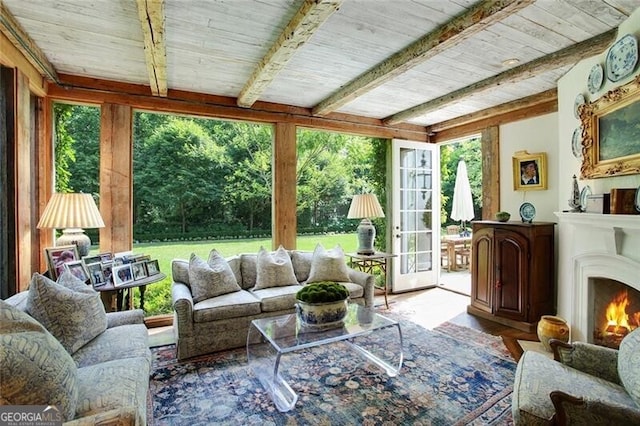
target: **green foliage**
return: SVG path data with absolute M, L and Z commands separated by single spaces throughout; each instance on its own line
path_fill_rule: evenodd
M 308 303 L 322 303 L 339 301 L 344 300 L 349 296 L 349 293 L 345 286 L 339 283 L 328 281 L 323 281 L 321 282 L 313 283 L 305 286 L 296 293 L 296 298 L 301 301 Z
M 55 132 L 54 147 L 55 175 L 55 192 L 71 192 L 70 181 L 71 177 L 70 166 L 75 160 L 74 138 L 69 134 L 67 126 L 71 118 L 73 109 L 72 105 L 55 103 L 53 107 L 54 123 Z

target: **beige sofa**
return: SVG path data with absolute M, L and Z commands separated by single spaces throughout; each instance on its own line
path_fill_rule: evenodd
M 173 278 L 172 291 L 174 314 L 174 329 L 178 360 L 222 350 L 245 346 L 249 325 L 253 319 L 281 315 L 295 312 L 295 294 L 310 277 L 314 253 L 301 251 L 288 251 L 295 275 L 295 284 L 262 288 L 257 285 L 258 254 L 243 254 L 226 259 L 239 287 L 239 290 L 194 302 L 190 280 L 189 268 L 190 262 L 186 260 L 173 260 L 172 265 Z M 372 307 L 374 302 L 374 276 L 348 267 L 342 258 L 342 263 L 348 274 L 348 279 L 340 281 L 346 286 L 350 293 L 350 301 Z
M 151 361 L 143 310 L 105 313 L 99 295 L 90 286 L 86 286 L 86 293 L 82 293 L 78 303 L 93 303 L 98 312 L 85 317 L 86 312 L 65 303 L 71 293 L 64 289 L 62 300 L 43 300 L 52 307 L 57 305 L 58 312 L 48 311 L 43 322 L 53 321 L 46 327 L 29 313 L 32 303 L 28 291 L 22 292 L 0 302 L 0 363 L 2 371 L 2 381 L 0 391 L 0 405 L 55 405 L 68 425 L 116 424 L 121 425 L 146 425 L 146 407 Z M 75 328 L 60 316 L 73 317 L 79 328 Z M 40 294 L 49 297 L 53 291 L 49 286 Z M 30 357 L 28 353 L 37 353 L 37 357 Z M 30 287 L 34 287 L 35 274 Z

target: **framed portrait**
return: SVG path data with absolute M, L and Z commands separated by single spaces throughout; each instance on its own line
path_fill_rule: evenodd
M 159 264 L 158 260 L 150 260 L 146 262 L 146 265 L 147 275 L 150 276 L 157 274 L 160 272 Z
M 76 261 L 72 261 L 64 263 L 64 268 L 77 278 L 86 283 L 89 279 L 87 272 L 85 269 L 83 261 L 78 260 Z
M 138 280 L 147 277 L 146 262 L 144 261 L 139 261 L 131 264 L 133 272 L 134 278 L 134 280 Z
M 99 256 L 101 262 L 111 262 L 113 259 L 113 254 L 109 252 L 102 252 L 104 253 L 100 253 L 96 256 Z
M 86 269 L 91 283 L 94 287 L 99 287 L 107 284 L 105 278 L 102 266 L 102 262 L 91 263 L 86 265 Z
M 513 176 L 514 190 L 520 190 L 524 191 L 533 190 L 547 190 L 547 178 L 546 153 L 535 153 L 531 154 L 526 151 L 520 151 L 515 153 L 512 158 L 513 162 Z
M 110 262 L 102 262 L 101 265 L 102 269 L 102 273 L 104 277 L 105 283 L 109 283 L 112 282 L 112 274 L 113 262 L 109 261 Z
M 134 281 L 134 277 L 132 268 L 132 264 L 120 264 L 122 265 L 113 266 L 112 271 L 112 276 L 114 287 L 118 287 L 132 282 Z
M 52 280 L 56 280 L 64 270 L 64 264 L 70 262 L 78 261 L 80 260 L 76 244 L 75 245 L 61 246 L 48 248 L 44 248 L 47 261 L 48 270 Z
M 98 262 L 101 262 L 101 257 L 98 255 L 94 255 L 96 256 L 84 256 L 82 259 L 86 268 L 86 265 Z
M 581 177 L 586 179 L 599 178 L 621 175 L 640 174 L 640 128 L 637 124 L 640 113 L 640 79 L 636 78 L 630 82 L 608 92 L 596 100 L 580 107 L 579 111 L 582 124 L 582 147 L 583 155 L 581 167 Z

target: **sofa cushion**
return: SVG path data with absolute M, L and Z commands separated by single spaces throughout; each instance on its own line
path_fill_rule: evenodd
M 151 353 L 149 349 L 148 330 L 144 324 L 130 324 L 109 328 L 73 354 L 73 358 L 79 367 L 83 367 L 117 359 L 145 357 L 151 359 Z
M 255 287 L 257 272 L 257 254 L 241 254 L 241 266 L 242 282 L 241 287 L 244 289 L 250 289 Z
M 626 336 L 621 342 L 618 353 L 618 374 L 623 385 L 636 404 L 640 407 L 640 328 L 636 328 L 635 330 Z
M 303 288 L 301 285 L 288 285 L 290 286 L 274 287 L 257 290 L 253 290 L 252 292 L 255 297 L 260 300 L 262 312 L 271 312 L 288 310 L 293 308 L 296 303 L 296 293 Z
M 291 257 L 292 263 L 297 280 L 300 283 L 307 281 L 310 272 L 313 255 L 313 252 L 295 251 L 291 251 Z
M 341 282 L 340 284 L 344 285 L 347 289 L 349 291 L 349 295 L 350 299 L 364 298 L 364 287 L 358 284 L 350 282 Z
M 32 317 L 4 301 L 0 301 L 0 369 L 2 376 L 0 383 L 0 405 L 56 405 L 65 420 L 73 419 L 76 411 L 78 393 L 76 364 L 57 339 Z
M 209 262 L 206 262 L 195 254 L 192 254 L 190 259 L 189 268 L 189 278 L 191 285 L 192 296 L 195 303 L 224 294 L 239 291 L 241 290 L 230 267 L 224 258 L 218 254 L 217 256 L 210 255 Z
M 572 368 L 553 360 L 542 354 L 531 351 L 525 351 L 518 364 L 514 381 L 514 388 L 512 400 L 512 413 L 515 424 L 547 424 L 555 412 L 553 405 L 549 396 L 551 391 L 558 390 L 577 397 L 587 397 L 591 400 L 598 400 L 610 404 L 632 407 L 636 406 L 623 387 Z
M 333 249 L 327 250 L 320 244 L 317 245 L 313 253 L 311 267 L 307 283 L 325 281 L 350 282 L 348 266 L 346 264 L 344 253 L 343 249 L 337 244 Z
M 146 358 L 141 357 L 109 361 L 85 367 L 78 369 L 78 400 L 76 418 L 92 416 L 112 410 L 134 411 L 136 420 L 133 424 L 140 425 L 146 425 L 147 396 L 150 368 L 150 361 Z
M 286 286 L 298 284 L 289 254 L 282 245 L 273 253 L 271 253 L 261 247 L 257 255 L 256 274 L 256 283 L 254 289 L 263 289 L 273 287 Z
M 229 258 L 227 258 L 227 261 L 234 274 L 236 278 L 237 283 L 242 287 L 241 261 L 241 257 L 242 256 L 236 255 Z
M 56 282 L 37 273 L 33 275 L 28 291 L 27 302 L 27 312 L 42 324 L 53 336 L 57 338 L 65 349 L 72 354 L 97 336 L 105 331 L 107 327 L 107 320 L 105 310 L 99 293 L 76 278 L 66 270 Z
M 236 292 L 230 293 L 207 299 L 201 302 L 197 303 L 193 306 L 193 321 L 196 323 L 204 323 L 224 319 L 243 317 L 252 315 L 256 315 L 260 313 L 260 301 L 249 292 L 245 290 L 241 290 Z
M 189 288 L 191 287 L 189 277 L 189 261 L 180 259 L 172 259 L 172 278 L 174 282 L 180 282 L 186 284 Z

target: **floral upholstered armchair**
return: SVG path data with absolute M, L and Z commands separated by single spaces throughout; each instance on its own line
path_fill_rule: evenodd
M 569 344 L 556 340 L 550 342 L 554 352 L 555 361 L 537 352 L 526 351 L 520 360 L 516 372 L 512 404 L 513 419 L 516 425 L 539 425 L 560 424 L 583 425 L 618 424 L 640 425 L 640 329 L 636 329 L 624 338 L 618 350 L 581 342 Z

